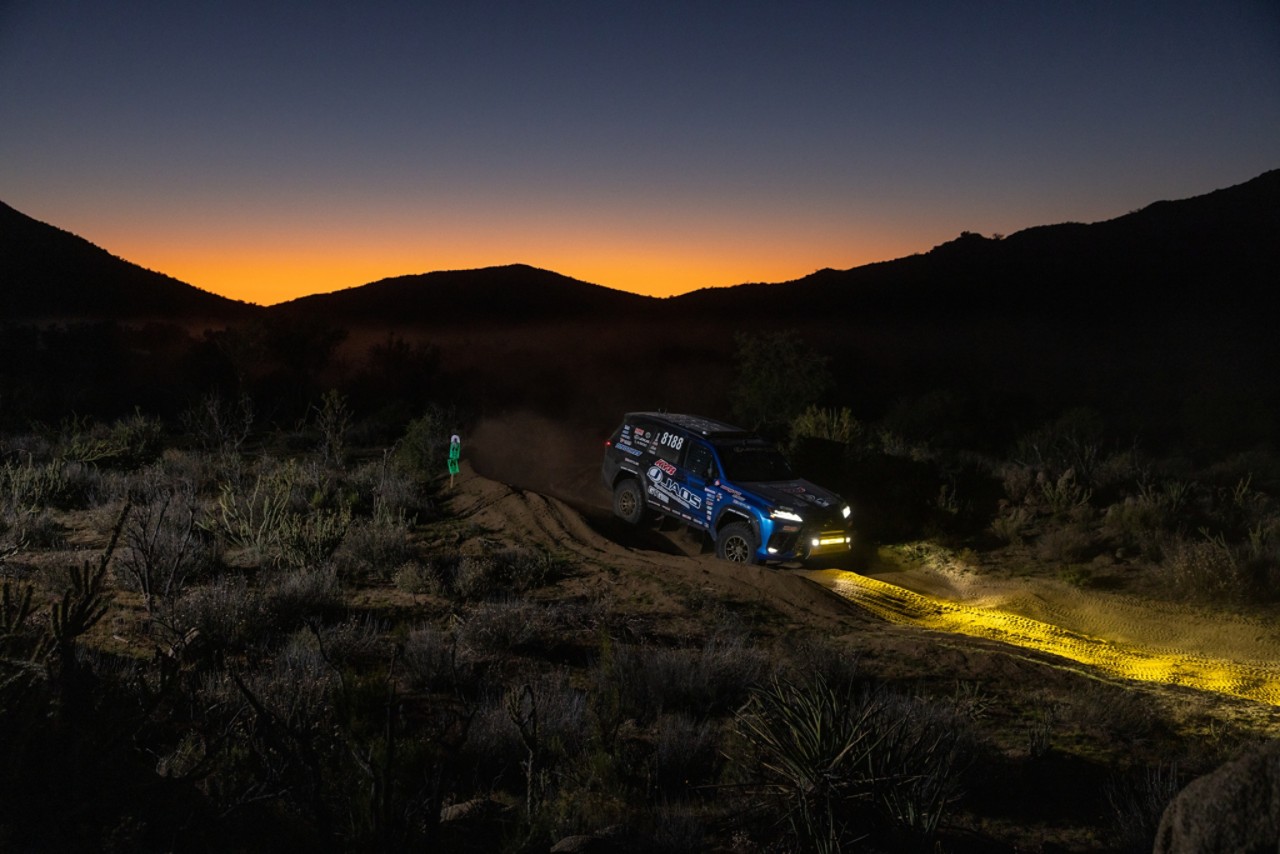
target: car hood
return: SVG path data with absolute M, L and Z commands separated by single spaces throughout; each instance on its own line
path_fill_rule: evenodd
M 742 488 L 759 496 L 779 508 L 790 508 L 803 516 L 816 510 L 820 513 L 838 513 L 845 502 L 837 495 L 807 480 L 795 479 L 786 481 L 742 483 Z

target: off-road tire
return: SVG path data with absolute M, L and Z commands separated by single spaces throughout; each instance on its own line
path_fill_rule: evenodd
M 613 511 L 615 515 L 631 525 L 639 525 L 644 518 L 646 508 L 643 493 L 638 482 L 632 478 L 625 478 L 615 486 L 613 496 Z
M 746 563 L 756 563 L 757 538 L 751 526 L 745 523 L 731 523 L 721 528 L 716 537 L 716 551 L 717 557 L 731 562 Z

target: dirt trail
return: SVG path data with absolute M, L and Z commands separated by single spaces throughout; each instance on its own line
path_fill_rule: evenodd
M 1243 616 L 1169 603 L 1154 602 L 1102 591 L 1083 591 L 1053 579 L 990 579 L 968 574 L 884 564 L 867 576 L 838 570 L 807 570 L 803 574 L 889 622 L 990 639 L 1066 658 L 1116 677 L 1189 687 L 1280 706 L 1280 633 L 1275 626 Z
M 448 501 L 452 512 L 480 532 L 473 539 L 538 546 L 569 555 L 586 566 L 610 571 L 583 573 L 583 593 L 606 591 L 644 600 L 655 610 L 681 611 L 671 591 L 714 590 L 717 595 L 765 604 L 796 624 L 836 635 L 900 626 L 966 635 L 1068 659 L 1114 677 L 1182 686 L 1280 707 L 1280 628 L 1249 618 L 1092 590 L 1084 591 L 1046 577 L 994 579 L 960 568 L 881 562 L 862 575 L 841 570 L 772 569 L 717 561 L 696 537 L 629 528 L 600 506 L 574 504 L 477 475 L 466 462 Z
M 585 572 L 579 582 L 585 594 L 604 592 L 626 595 L 644 602 L 653 610 L 681 611 L 684 607 L 672 601 L 672 589 L 693 593 L 704 589 L 737 601 L 766 604 L 797 625 L 822 628 L 837 636 L 869 621 L 865 612 L 801 576 L 764 567 L 730 564 L 704 552 L 701 540 L 680 533 L 635 529 L 613 517 L 609 510 L 589 505 L 571 505 L 559 499 L 508 485 L 477 474 L 465 460 L 454 489 L 446 495 L 450 511 L 482 532 L 472 539 L 543 547 L 555 553 L 569 553 L 589 569 L 625 571 L 617 583 L 612 572 Z

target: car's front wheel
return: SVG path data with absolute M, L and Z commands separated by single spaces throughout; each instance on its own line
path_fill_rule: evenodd
M 718 532 L 716 539 L 716 552 L 718 557 L 732 562 L 745 563 L 756 563 L 757 538 L 750 524 L 734 522 L 725 526 Z
M 644 516 L 645 506 L 644 499 L 640 486 L 636 480 L 631 478 L 626 478 L 618 483 L 614 488 L 613 501 L 613 511 L 615 515 L 632 525 L 639 525 Z

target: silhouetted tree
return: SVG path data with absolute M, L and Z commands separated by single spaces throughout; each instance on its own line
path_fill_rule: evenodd
M 817 402 L 832 384 L 827 358 L 811 349 L 794 329 L 762 334 L 738 333 L 735 338 L 738 363 L 738 376 L 730 392 L 734 415 L 745 427 L 760 431 L 779 439 L 784 438 L 791 421 L 807 407 Z

